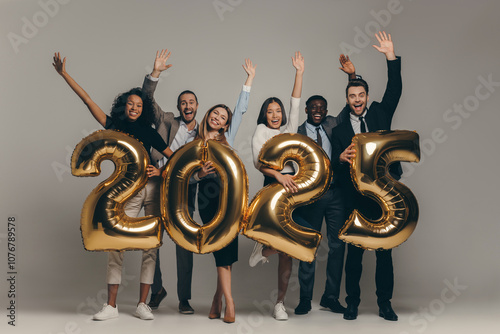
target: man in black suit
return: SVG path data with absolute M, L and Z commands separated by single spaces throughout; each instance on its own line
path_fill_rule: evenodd
M 351 212 L 354 208 L 360 209 L 367 218 L 375 219 L 381 216 L 381 210 L 374 202 L 358 193 L 355 189 L 350 176 L 350 166 L 355 155 L 352 142 L 354 135 L 363 132 L 372 132 L 380 130 L 390 130 L 393 116 L 399 101 L 402 92 L 401 65 L 400 57 L 395 56 L 393 43 L 390 36 L 383 31 L 375 35 L 380 44 L 374 47 L 386 56 L 388 69 L 388 80 L 385 93 L 381 102 L 374 102 L 367 109 L 368 97 L 368 85 L 364 80 L 358 79 L 350 81 L 346 89 L 347 106 L 343 110 L 348 110 L 349 114 L 332 132 L 332 160 L 333 168 L 345 201 L 347 212 Z M 396 321 L 398 317 L 391 307 L 394 279 L 391 250 L 376 251 L 376 293 L 380 316 L 387 320 Z M 346 277 L 347 309 L 344 313 L 344 319 L 353 320 L 357 318 L 358 308 L 360 301 L 360 289 L 359 282 L 361 278 L 363 249 L 349 244 L 345 267 Z M 399 163 L 391 165 L 391 173 L 395 179 L 399 179 L 401 175 L 401 168 Z

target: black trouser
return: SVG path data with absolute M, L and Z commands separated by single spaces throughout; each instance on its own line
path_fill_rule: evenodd
M 377 301 L 378 305 L 381 306 L 390 302 L 393 293 L 394 279 L 392 256 L 392 250 L 381 250 L 376 252 L 376 272 L 375 277 Z M 362 258 L 364 253 L 364 249 L 349 244 L 345 267 L 346 277 L 346 291 L 347 295 L 346 300 L 347 304 L 357 306 L 360 302 L 360 288 L 359 284 L 362 271 Z M 378 219 L 382 213 L 380 206 L 373 201 L 366 197 L 356 194 L 354 203 L 361 209 L 361 213 L 369 219 Z
M 377 305 L 382 306 L 390 302 L 393 292 L 394 281 L 392 257 L 392 250 L 381 250 L 376 252 L 376 272 L 375 279 L 376 285 Z M 348 244 L 348 250 L 345 269 L 346 273 L 346 289 L 347 295 L 346 300 L 347 304 L 358 306 L 360 302 L 360 284 L 359 286 L 362 270 L 362 260 L 364 249 Z

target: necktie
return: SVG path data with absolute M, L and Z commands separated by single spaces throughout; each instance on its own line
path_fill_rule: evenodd
M 320 131 L 320 127 L 319 125 L 316 129 L 317 134 L 317 138 L 316 140 L 319 146 L 322 147 L 322 139 Z
M 367 132 L 366 130 L 366 126 L 364 121 L 364 117 L 362 116 L 360 116 L 359 119 L 361 123 L 361 133 L 365 133 Z

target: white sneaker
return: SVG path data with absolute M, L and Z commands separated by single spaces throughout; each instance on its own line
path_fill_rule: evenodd
M 263 256 L 262 253 L 263 249 L 263 245 L 260 243 L 256 242 L 253 249 L 252 253 L 249 259 L 249 266 L 254 267 L 260 262 L 264 263 L 269 262 L 267 258 L 268 257 Z
M 279 302 L 275 305 L 273 313 L 273 317 L 277 320 L 282 320 L 280 321 L 288 320 L 288 315 L 284 306 L 283 301 Z
M 154 316 L 150 307 L 144 303 L 140 302 L 142 303 L 139 303 L 135 312 L 134 315 L 135 316 L 143 320 L 153 320 L 154 318 Z
M 118 311 L 118 307 L 113 307 L 111 306 L 106 303 L 104 303 L 103 308 L 97 313 L 93 316 L 93 320 L 96 320 L 101 321 L 110 319 L 117 318 L 119 314 Z

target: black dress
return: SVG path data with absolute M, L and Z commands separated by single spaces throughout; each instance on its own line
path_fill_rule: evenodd
M 201 180 L 198 185 L 198 210 L 203 224 L 209 223 L 216 214 L 219 209 L 220 183 L 220 177 L 215 177 L 213 178 L 206 178 Z M 238 260 L 238 236 L 232 242 L 220 250 L 213 252 L 217 267 L 224 266 L 229 266 Z

